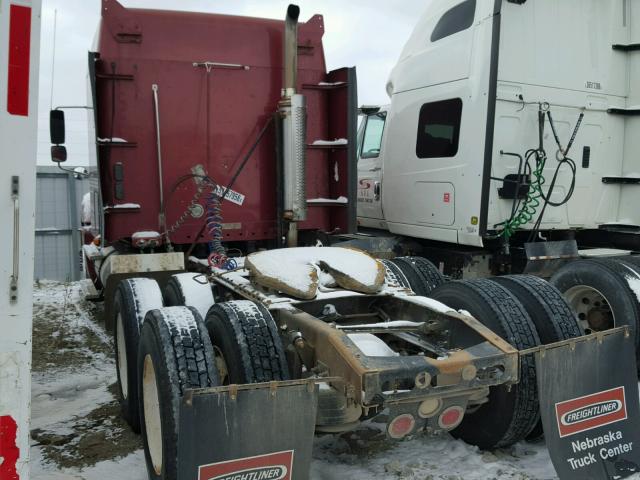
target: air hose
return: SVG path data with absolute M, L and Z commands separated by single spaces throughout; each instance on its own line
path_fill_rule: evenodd
M 534 217 L 540 204 L 540 199 L 543 195 L 542 188 L 545 182 L 543 172 L 546 161 L 546 155 L 544 150 L 531 149 L 525 153 L 526 164 L 529 165 L 532 156 L 536 156 L 536 168 L 531 173 L 531 180 L 528 191 L 525 198 L 520 205 L 516 209 L 517 213 L 502 224 L 503 228 L 501 235 L 507 242 L 517 229 L 533 220 Z
M 235 260 L 226 256 L 226 251 L 222 244 L 222 224 L 223 222 L 221 210 L 221 197 L 218 192 L 223 189 L 208 175 L 192 174 L 188 174 L 179 178 L 173 186 L 170 192 L 169 198 L 174 194 L 180 184 L 190 179 L 196 179 L 198 182 L 196 191 L 191 201 L 189 206 L 172 226 L 167 229 L 168 234 L 172 233 L 179 229 L 190 216 L 191 209 L 203 198 L 205 206 L 205 227 L 210 238 L 209 244 L 211 252 L 208 258 L 208 262 L 212 266 L 229 270 L 237 268 L 237 264 Z
M 225 248 L 222 244 L 222 225 L 221 198 L 216 191 L 216 185 L 210 185 L 210 192 L 204 197 L 206 216 L 206 228 L 210 238 L 210 248 L 211 252 L 208 258 L 209 266 L 230 270 L 237 268 L 237 264 L 234 259 L 227 257 Z
M 531 175 L 528 191 L 525 198 L 512 210 L 511 218 L 495 226 L 503 226 L 499 234 L 506 244 L 520 227 L 532 221 L 543 201 L 542 209 L 531 233 L 529 241 L 533 239 L 541 224 L 547 205 L 560 206 L 566 204 L 572 196 L 575 187 L 576 175 L 576 169 L 575 162 L 568 155 L 570 149 L 573 144 L 585 114 L 581 113 L 575 126 L 571 137 L 566 149 L 563 149 L 558 137 L 548 103 L 539 103 L 538 116 L 538 125 L 539 143 L 538 148 L 528 150 L 525 155 L 525 172 L 530 171 Z M 547 156 L 544 146 L 544 131 L 546 118 L 548 118 L 558 149 L 559 158 L 557 167 L 546 194 L 542 191 L 546 180 L 543 173 L 547 160 Z M 572 173 L 571 184 L 567 193 L 561 201 L 555 202 L 550 199 L 552 195 L 560 169 L 564 163 L 568 165 Z M 523 185 L 518 174 L 518 185 L 516 191 L 517 193 Z M 535 158 L 535 168 L 531 169 L 531 158 Z

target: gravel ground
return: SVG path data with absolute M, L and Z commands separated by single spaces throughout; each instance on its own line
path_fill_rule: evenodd
M 34 362 L 32 396 L 32 478 L 52 480 L 116 478 L 120 480 L 143 480 L 147 478 L 140 440 L 120 418 L 116 398 L 116 376 L 112 342 L 100 325 L 100 307 L 83 300 L 80 282 L 69 284 L 42 282 L 36 285 L 34 293 Z M 485 480 L 497 479 L 544 480 L 556 478 L 544 443 L 521 443 L 509 449 L 485 452 L 445 435 L 438 437 L 419 436 L 397 443 L 388 441 L 375 423 L 369 423 L 358 430 L 340 435 L 318 435 L 315 440 L 311 476 L 313 480 L 345 479 Z

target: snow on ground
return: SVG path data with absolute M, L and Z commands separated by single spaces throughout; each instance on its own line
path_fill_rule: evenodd
M 116 375 L 112 352 L 112 342 L 99 324 L 100 308 L 85 301 L 79 283 L 65 284 L 48 282 L 37 284 L 34 293 L 34 361 L 32 403 L 33 411 L 32 434 L 32 478 L 38 480 L 102 480 L 109 477 L 124 480 L 147 480 L 140 440 L 120 419 L 116 397 Z M 485 453 L 447 435 L 436 437 L 423 436 L 396 443 L 387 441 L 379 424 L 370 422 L 356 431 L 340 435 L 318 435 L 315 440 L 311 476 L 311 480 L 331 480 L 338 479 L 361 480 L 401 479 L 414 480 L 486 480 L 495 479 L 544 480 L 556 478 L 544 443 L 522 443 L 508 449 Z

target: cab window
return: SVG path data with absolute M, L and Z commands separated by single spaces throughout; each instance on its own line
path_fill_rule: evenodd
M 452 157 L 456 156 L 458 149 L 462 107 L 462 102 L 460 98 L 452 99 L 424 104 L 420 109 L 416 149 L 417 158 L 433 158 Z
M 382 137 L 386 118 L 386 113 L 377 113 L 368 116 L 363 137 L 360 158 L 373 158 L 378 157 L 380 153 Z
M 466 0 L 444 13 L 435 27 L 431 36 L 431 42 L 435 42 L 449 36 L 467 29 L 473 24 L 476 6 L 476 0 Z

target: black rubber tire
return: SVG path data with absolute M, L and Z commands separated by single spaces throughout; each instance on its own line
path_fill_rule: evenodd
M 410 285 L 408 280 L 400 268 L 394 263 L 388 259 L 382 259 L 378 260 L 385 266 L 385 282 L 388 284 L 392 284 L 397 285 L 404 288 L 411 289 L 411 285 Z
M 173 276 L 171 276 L 162 291 L 164 300 L 165 306 L 185 306 L 185 299 L 180 285 Z
M 552 276 L 551 281 L 566 298 L 570 288 L 582 285 L 588 286 L 598 291 L 606 300 L 614 316 L 614 327 L 629 325 L 636 343 L 636 361 L 640 367 L 640 352 L 638 341 L 640 337 L 640 303 L 637 295 L 630 286 L 628 278 L 640 280 L 640 267 L 636 264 L 621 259 L 595 258 L 576 260 L 564 266 Z
M 418 295 L 423 296 L 429 296 L 434 289 L 445 283 L 445 279 L 441 272 L 437 269 L 435 265 L 428 260 L 422 257 L 398 257 L 391 260 L 402 272 L 408 281 L 411 289 Z
M 215 304 L 209 311 L 205 323 L 214 347 L 218 349 L 224 357 L 228 373 L 228 379 L 222 383 L 242 384 L 284 380 L 290 379 L 289 371 L 284 350 L 275 322 L 267 309 L 263 306 L 247 300 L 236 300 Z
M 537 392 L 535 362 L 531 354 L 520 359 L 520 382 L 509 389 L 505 386 L 497 386 L 490 389 L 489 400 L 476 411 L 465 416 L 460 426 L 451 432 L 453 436 L 484 449 L 489 449 L 508 446 L 526 438 L 539 419 L 539 406 Z M 487 279 L 448 282 L 432 292 L 431 297 L 453 308 L 466 310 L 482 323 L 519 350 L 538 346 L 540 342 L 534 323 L 519 300 L 504 287 Z
M 149 478 L 155 480 L 175 480 L 177 476 L 177 462 L 179 405 L 182 396 L 186 389 L 218 386 L 213 351 L 203 320 L 195 309 L 187 307 L 166 307 L 150 311 L 146 316 L 141 331 L 137 365 L 139 373 L 139 404 L 143 445 Z M 145 394 L 144 379 L 145 361 L 148 357 L 153 364 L 155 375 L 155 383 L 158 401 L 159 423 L 161 427 L 161 462 L 157 472 L 154 466 L 149 447 L 146 413 L 144 408 Z
M 208 310 L 214 303 L 213 294 L 209 285 L 202 284 L 193 278 L 198 277 L 206 280 L 206 276 L 191 272 L 189 273 L 175 274 L 170 277 L 163 290 L 163 295 L 165 306 L 188 306 L 195 307 L 203 318 L 206 317 Z M 202 289 L 194 291 L 193 287 L 186 290 L 185 282 L 198 282 L 195 286 Z
M 556 287 L 544 279 L 531 275 L 508 275 L 506 276 L 494 277 L 490 279 L 500 284 L 514 294 L 523 305 L 534 323 L 541 341 L 543 345 L 584 335 L 574 311 L 569 305 Z
M 531 275 L 511 275 L 490 278 L 494 281 L 508 289 L 523 305 L 536 327 L 542 345 L 581 336 L 584 334 L 577 319 L 576 314 L 566 301 L 559 290 L 545 280 Z M 542 421 L 538 422 L 526 439 L 535 440 L 543 437 Z
M 140 335 L 140 328 L 144 320 L 144 316 L 149 309 L 162 307 L 162 298 L 158 284 L 153 279 L 145 278 L 132 278 L 123 280 L 119 283 L 114 296 L 113 314 L 115 359 L 118 384 L 118 397 L 122 416 L 136 434 L 140 432 L 140 422 L 138 404 L 137 375 L 137 354 Z M 123 353 L 124 366 L 121 370 L 121 353 Z M 155 289 L 152 293 L 152 299 L 149 295 L 149 289 Z M 124 342 L 124 352 L 122 352 L 120 346 Z M 124 336 L 119 340 L 121 330 Z M 121 322 L 117 321 L 120 314 Z
M 635 266 L 640 267 L 640 254 L 636 254 L 638 255 L 629 255 L 614 257 L 607 257 L 615 261 L 620 261 L 635 265 Z

